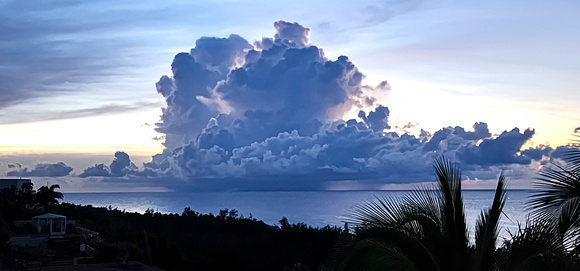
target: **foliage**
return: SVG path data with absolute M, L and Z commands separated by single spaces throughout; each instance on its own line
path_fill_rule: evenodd
M 99 232 L 104 242 L 95 248 L 99 251 L 99 260 L 108 261 L 117 257 L 121 249 L 128 259 L 150 263 L 145 241 L 145 230 L 151 254 L 153 265 L 169 270 L 282 270 L 286 267 L 304 266 L 311 270 L 318 270 L 320 266 L 331 266 L 331 257 L 334 252 L 336 241 L 345 234 L 344 229 L 333 227 L 315 228 L 309 227 L 302 223 L 294 224 L 288 223 L 289 227 L 284 230 L 264 223 L 255 219 L 242 218 L 236 210 L 222 209 L 217 216 L 196 212 L 187 206 L 181 215 L 175 214 L 161 214 L 150 208 L 147 214 L 131 213 L 115 209 L 99 208 L 62 203 L 58 207 L 57 212 L 73 219 L 78 219 L 78 225 Z
M 536 220 L 532 221 L 527 221 L 525 227 L 519 226 L 518 232 L 514 233 L 510 233 L 511 238 L 505 240 L 504 244 L 497 250 L 495 259 L 496 265 L 494 270 L 578 270 L 577 265 L 575 268 L 573 259 L 568 256 L 561 241 L 558 237 L 558 230 L 553 223 L 543 220 Z
M 11 187 L 0 189 L 0 209 L 5 217 L 6 220 L 11 221 L 18 219 L 30 219 L 31 216 L 48 212 L 63 199 L 63 194 L 55 189 L 60 189 L 60 185 L 55 184 L 49 187 L 45 186 L 41 186 L 38 190 L 34 191 L 32 183 L 24 183 L 20 189 L 13 186 Z
M 357 224 L 354 240 L 346 247 L 344 260 L 340 264 L 340 269 L 349 270 L 547 270 L 539 268 L 549 266 L 567 268 L 572 266 L 557 238 L 554 238 L 555 228 L 548 222 L 536 221 L 515 233 L 498 248 L 497 240 L 500 229 L 500 220 L 506 197 L 504 176 L 500 175 L 494 197 L 490 208 L 482 211 L 475 225 L 474 242 L 471 243 L 465 221 L 464 209 L 461 193 L 461 176 L 459 168 L 445 159 L 437 159 L 434 166 L 437 176 L 437 186 L 424 186 L 417 188 L 401 199 L 383 198 L 360 205 L 352 214 Z
M 540 177 L 536 180 L 535 185 L 536 189 L 527 204 L 527 208 L 531 210 L 532 217 L 536 220 L 548 225 L 552 230 L 553 240 L 558 240 L 559 248 L 566 256 L 577 264 L 580 262 L 580 152 L 578 148 L 580 141 L 575 139 L 564 154 L 564 165 L 554 164 L 544 167 L 540 173 Z M 576 137 L 580 137 L 577 133 Z
M 34 197 L 34 202 L 39 206 L 43 208 L 45 212 L 50 212 L 53 206 L 60 202 L 57 200 L 62 200 L 64 198 L 62 193 L 54 190 L 56 189 L 60 189 L 60 187 L 57 183 L 49 187 L 45 186 L 40 187 L 37 191 Z

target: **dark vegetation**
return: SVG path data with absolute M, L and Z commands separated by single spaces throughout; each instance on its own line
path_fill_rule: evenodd
M 253 218 L 242 218 L 236 210 L 221 209 L 217 215 L 196 212 L 187 207 L 182 214 L 162 214 L 149 209 L 143 214 L 126 212 L 118 209 L 77 205 L 66 203 L 55 204 L 53 200 L 63 197 L 57 191 L 52 199 L 44 195 L 58 187 L 42 187 L 35 191 L 27 186 L 24 190 L 8 189 L 2 190 L 2 208 L 0 214 L 0 219 L 7 218 L 3 221 L 13 221 L 17 219 L 29 219 L 33 216 L 48 210 L 78 221 L 77 225 L 100 233 L 100 241 L 93 247 L 99 252 L 91 262 L 138 261 L 168 270 L 322 270 L 332 263 L 336 242 L 348 234 L 343 228 L 334 227 L 312 228 L 303 223 L 291 224 L 284 216 L 280 221 L 280 226 L 272 226 Z M 9 223 L 1 223 L 0 240 L 6 253 L 9 233 L 32 233 L 35 229 L 17 228 Z M 28 254 L 43 254 L 36 250 Z M 39 209 L 34 206 L 43 206 L 47 209 Z M 42 256 L 37 256 L 35 260 L 41 261 Z
M 52 211 L 53 208 L 58 205 L 58 200 L 63 198 L 63 194 L 55 190 L 61 187 L 57 185 L 53 185 L 49 187 L 44 186 L 35 191 L 31 183 L 26 183 L 19 189 L 14 187 L 4 188 L 0 190 L 0 269 L 2 268 L 4 260 L 4 256 L 9 250 L 9 242 L 11 233 L 17 233 L 30 230 L 27 226 L 16 228 L 12 222 L 16 220 L 30 219 L 32 216 Z
M 32 183 L 25 183 L 22 187 L 18 189 L 13 186 L 6 188 L 0 189 L 0 217 L 8 221 L 12 221 L 20 219 L 28 219 L 33 215 L 51 212 L 53 207 L 59 204 L 58 200 L 63 199 L 63 194 L 55 189 L 60 189 L 60 186 L 55 184 L 49 187 L 45 186 L 40 187 L 38 190 L 34 191 Z
M 99 232 L 101 239 L 96 248 L 99 253 L 93 260 L 103 262 L 135 260 L 168 270 L 432 270 L 580 270 L 580 150 L 573 149 L 567 154 L 566 164 L 544 167 L 536 183 L 536 192 L 530 199 L 527 207 L 531 212 L 531 217 L 506 239 L 499 239 L 503 209 L 506 199 L 506 182 L 502 174 L 499 178 L 494 198 L 490 202 L 490 206 L 481 212 L 471 237 L 465 218 L 461 189 L 461 173 L 458 166 L 444 159 L 435 160 L 437 183 L 433 186 L 423 186 L 412 191 L 401 200 L 382 198 L 361 204 L 352 214 L 355 232 L 336 227 L 312 228 L 302 223 L 290 224 L 286 218 L 281 219 L 278 226 L 268 225 L 256 219 L 240 217 L 236 210 L 221 209 L 218 215 L 197 213 L 188 207 L 180 214 L 161 214 L 149 208 L 144 214 L 130 213 L 117 209 L 58 203 L 63 195 L 54 190 L 59 186 L 41 187 L 36 191 L 24 186 L 22 190 L 7 189 L 1 190 L 0 213 L 0 255 L 7 253 L 9 234 L 19 231 L 10 222 L 40 212 L 52 211 L 79 221 L 78 225 Z
M 181 215 L 157 213 L 150 209 L 143 214 L 125 212 L 109 208 L 99 208 L 62 203 L 59 207 L 58 213 L 82 221 L 82 225 L 102 234 L 104 241 L 98 249 L 101 261 L 114 261 L 118 257 L 126 257 L 169 270 L 282 270 L 286 267 L 299 263 L 316 270 L 320 266 L 328 265 L 335 242 L 344 233 L 341 228 L 327 227 L 320 229 L 308 227 L 304 224 L 289 224 L 284 217 L 281 221 L 281 227 L 271 226 L 255 219 L 240 218 L 235 210 L 221 210 L 219 215 L 201 214 L 186 207 Z M 150 249 L 151 259 L 149 257 L 145 235 Z

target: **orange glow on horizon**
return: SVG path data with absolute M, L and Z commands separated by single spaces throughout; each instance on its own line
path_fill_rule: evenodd
M 55 153 L 73 153 L 96 154 L 111 154 L 117 151 L 122 151 L 141 156 L 151 156 L 162 152 L 164 148 L 160 144 L 159 146 L 143 145 L 106 146 L 47 146 L 25 145 L 0 145 L 0 155 L 36 154 Z

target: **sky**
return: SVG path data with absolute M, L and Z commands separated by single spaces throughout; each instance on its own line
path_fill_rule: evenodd
M 310 190 L 403 189 L 434 180 L 432 161 L 442 155 L 462 165 L 465 188 L 492 188 L 501 171 L 510 179 L 510 188 L 529 188 L 540 167 L 560 162 L 575 129 L 579 125 L 580 73 L 580 24 L 577 17 L 580 7 L 578 1 L 234 1 L 90 1 L 60 1 L 40 2 L 0 0 L 0 132 L 0 176 L 32 178 L 37 184 L 58 183 L 64 192 L 212 190 Z

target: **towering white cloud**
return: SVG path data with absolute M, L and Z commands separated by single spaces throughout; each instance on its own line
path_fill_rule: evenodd
M 192 187 L 210 187 L 222 189 L 323 189 L 333 182 L 359 181 L 371 188 L 387 183 L 402 183 L 430 181 L 432 160 L 443 154 L 464 164 L 472 177 L 489 176 L 489 169 L 527 164 L 534 160 L 539 161 L 557 152 L 548 147 L 519 151 L 534 134 L 533 128 L 522 131 L 516 128 L 493 137 L 486 123 L 475 123 L 472 130 L 456 127 L 445 127 L 431 135 L 423 131 L 420 136 L 390 132 L 389 116 L 390 112 L 386 105 L 376 104 L 376 99 L 368 94 L 389 91 L 391 86 L 385 81 L 375 88 L 364 84 L 364 76 L 345 55 L 333 60 L 326 58 L 323 50 L 310 43 L 309 36 L 310 30 L 296 23 L 279 21 L 274 24 L 276 32 L 273 38 L 265 38 L 253 44 L 234 34 L 226 38 L 200 38 L 191 52 L 177 54 L 171 66 L 173 75 L 160 77 L 156 90 L 165 98 L 166 106 L 156 129 L 165 135 L 165 151 L 157 155 L 141 170 L 137 170 L 126 153 L 118 152 L 109 168 L 102 164 L 87 169 L 79 176 L 162 176 L 187 180 Z M 344 116 L 354 110 L 359 111 L 358 119 L 343 120 Z
M 363 75 L 345 55 L 335 60 L 328 60 L 321 49 L 309 43 L 309 30 L 296 23 L 279 21 L 274 24 L 276 31 L 274 38 L 264 38 L 253 46 L 239 36 L 233 35 L 227 38 L 201 38 L 190 53 L 179 53 L 172 63 L 173 77 L 163 76 L 157 84 L 157 89 L 166 99 L 167 105 L 156 130 L 166 134 L 166 152 L 147 166 L 152 168 L 165 170 L 170 168 L 184 176 L 243 175 L 251 172 L 262 174 L 282 174 L 290 171 L 314 171 L 324 168 L 326 172 L 337 166 L 331 161 L 318 161 L 318 156 L 313 154 L 335 148 L 322 141 L 332 137 L 328 132 L 338 132 L 333 122 L 342 121 L 343 116 L 354 107 L 373 106 L 374 99 L 365 95 L 363 89 L 373 89 L 363 84 Z M 379 131 L 389 127 L 387 123 L 388 111 L 386 107 L 380 106 L 370 113 L 363 126 Z M 269 143 L 283 145 L 294 140 L 300 142 L 300 146 L 286 146 L 291 149 L 271 150 Z M 377 87 L 377 91 L 385 91 L 386 82 Z M 271 156 L 264 161 L 264 155 Z M 345 170 L 342 165 L 338 170 Z

